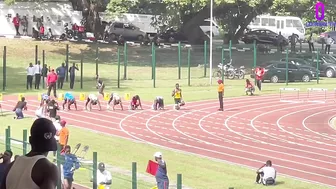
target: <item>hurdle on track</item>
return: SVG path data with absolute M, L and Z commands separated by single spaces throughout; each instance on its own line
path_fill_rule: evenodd
M 307 100 L 308 102 L 325 103 L 327 99 L 327 95 L 328 89 L 322 88 L 307 88 Z M 318 93 L 318 97 L 316 94 L 316 93 Z M 314 94 L 315 93 L 315 96 Z
M 281 88 L 279 89 L 280 95 L 280 101 L 283 102 L 300 102 L 300 89 L 298 88 Z M 287 95 L 289 91 L 290 95 L 290 96 L 285 95 L 286 93 Z

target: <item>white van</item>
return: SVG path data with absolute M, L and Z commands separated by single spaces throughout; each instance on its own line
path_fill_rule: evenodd
M 297 37 L 300 40 L 304 40 L 305 33 L 305 29 L 302 21 L 299 17 L 285 16 L 278 16 L 262 15 L 258 15 L 247 27 L 253 30 L 256 29 L 268 29 L 276 33 L 282 32 L 281 33 L 284 37 L 288 38 L 294 33 Z
M 204 33 L 205 33 L 210 36 L 210 25 L 211 19 L 205 19 L 203 23 L 202 23 L 200 27 Z M 219 36 L 220 32 L 219 34 L 219 27 L 215 21 L 213 19 L 212 26 L 212 32 L 213 32 L 212 36 L 214 37 Z

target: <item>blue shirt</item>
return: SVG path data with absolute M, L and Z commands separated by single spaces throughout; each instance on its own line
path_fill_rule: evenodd
M 158 165 L 159 163 L 158 169 L 155 176 L 157 181 L 157 182 L 162 181 L 167 181 L 169 180 L 167 174 L 167 169 L 166 164 L 164 160 L 158 160 Z
M 58 67 L 56 70 L 58 76 L 61 77 L 65 77 L 66 75 L 66 68 L 61 66 L 62 67 Z
M 42 100 L 48 100 L 49 98 L 50 97 L 46 94 L 42 94 L 41 96 Z
M 73 101 L 75 98 L 74 97 L 71 93 L 67 92 L 66 94 L 65 92 L 64 99 L 67 100 Z
M 63 170 L 63 174 L 65 178 L 72 178 L 75 170 L 79 168 L 80 166 L 79 162 L 76 156 L 72 154 L 65 154 L 64 157 Z

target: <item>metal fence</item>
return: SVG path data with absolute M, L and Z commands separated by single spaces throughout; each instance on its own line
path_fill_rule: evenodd
M 203 45 L 194 45 L 192 46 L 183 44 L 155 46 L 153 45 L 143 45 L 131 43 L 126 43 L 122 46 L 96 43 L 85 44 L 46 43 L 42 44 L 37 42 L 32 46 L 30 42 L 28 46 L 10 45 L 4 46 L 0 53 L 3 58 L 1 70 L 3 74 L 0 80 L 3 85 L 3 90 L 10 89 L 15 89 L 26 86 L 26 68 L 29 62 L 36 63 L 40 61 L 48 67 L 57 68 L 63 61 L 69 69 L 73 62 L 78 65 L 79 69 L 76 81 L 82 90 L 85 86 L 85 82 L 94 80 L 95 75 L 100 75 L 113 81 L 119 88 L 121 84 L 121 80 L 153 80 L 152 86 L 156 88 L 156 80 L 188 80 L 188 83 L 192 85 L 193 81 L 198 82 L 199 78 L 209 77 L 209 60 L 210 50 L 209 45 L 206 41 Z M 286 46 L 281 52 L 278 47 L 253 44 L 243 44 L 231 45 L 231 43 L 227 45 L 213 45 L 212 52 L 212 64 L 215 69 L 217 64 L 231 61 L 234 67 L 245 66 L 248 72 L 253 68 L 266 61 L 273 60 L 279 60 L 286 56 Z M 309 53 L 308 45 L 300 44 L 295 46 L 295 50 L 290 46 L 288 52 L 292 54 L 305 53 Z M 322 45 L 318 46 L 313 53 L 320 51 L 324 53 Z M 67 71 L 66 82 L 70 79 Z M 331 53 L 335 52 L 335 49 L 331 48 Z

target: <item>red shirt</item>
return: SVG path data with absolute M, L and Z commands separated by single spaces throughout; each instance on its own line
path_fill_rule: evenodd
M 251 82 L 247 83 L 246 84 L 246 88 L 252 88 L 253 86 Z
M 14 17 L 12 22 L 14 22 L 12 23 L 16 26 L 19 26 L 20 25 L 19 20 L 19 18 L 18 17 Z
M 265 73 L 265 69 L 263 68 L 258 67 L 258 69 L 257 67 L 255 71 L 256 77 L 257 80 L 262 80 L 263 77 Z
M 44 34 L 45 30 L 44 32 L 44 26 L 41 26 L 40 29 L 40 34 Z
M 55 83 L 57 81 L 58 77 L 56 73 L 54 73 L 50 72 L 47 77 L 47 82 L 48 84 L 53 83 Z

